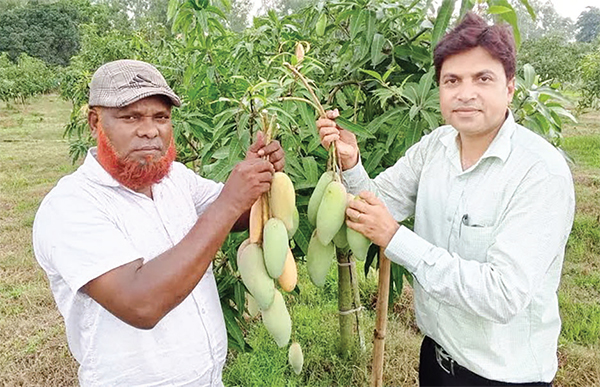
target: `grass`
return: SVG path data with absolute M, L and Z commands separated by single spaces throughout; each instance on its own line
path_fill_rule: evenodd
M 63 386 L 76 385 L 76 364 L 69 352 L 67 347 L 63 321 L 53 301 L 45 275 L 34 260 L 31 244 L 31 229 L 36 211 L 43 196 L 52 188 L 59 178 L 76 169 L 68 161 L 68 145 L 62 138 L 62 131 L 70 112 L 70 104 L 61 101 L 55 96 L 45 96 L 26 105 L 15 105 L 11 108 L 0 104 L 0 381 L 0 385 L 13 386 Z
M 46 278 L 34 259 L 31 246 L 31 228 L 36 210 L 42 198 L 61 177 L 75 170 L 68 157 L 68 145 L 62 138 L 62 131 L 70 112 L 70 106 L 55 96 L 44 96 L 24 106 L 17 105 L 10 109 L 0 104 L 0 386 L 77 386 L 77 365 L 68 351 L 63 323 L 51 295 Z M 309 282 L 304 265 L 299 263 L 300 293 L 285 295 L 293 323 L 293 340 L 300 342 L 304 353 L 304 369 L 300 375 L 295 375 L 287 363 L 287 348 L 278 348 L 261 323 L 251 319 L 247 339 L 254 351 L 246 353 L 229 352 L 223 382 L 228 386 L 369 386 L 377 281 L 372 271 L 366 279 L 360 270 L 361 299 L 364 306 L 362 330 L 366 340 L 366 349 L 363 353 L 356 347 L 347 360 L 338 357 L 337 276 L 333 268 L 323 289 L 317 288 Z M 573 228 L 568 244 L 559 296 L 563 328 L 559 343 L 559 369 L 555 382 L 556 387 L 600 386 L 600 177 L 600 112 L 592 112 L 580 117 L 580 124 L 566 128 L 563 148 L 575 162 L 572 166 L 577 198 L 577 210 Z M 413 386 L 417 384 L 418 356 L 421 336 L 415 325 L 411 289 L 405 285 L 403 296 L 391 305 L 387 328 L 384 379 L 386 385 Z

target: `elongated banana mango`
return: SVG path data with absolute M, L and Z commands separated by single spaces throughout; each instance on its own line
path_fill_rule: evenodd
M 250 244 L 250 239 L 248 238 L 242 242 L 238 248 L 237 253 L 237 261 L 241 260 L 240 259 L 241 252 Z
M 257 244 L 249 244 L 240 251 L 237 262 L 238 268 L 243 282 L 250 293 L 255 299 L 260 309 L 265 310 L 271 306 L 276 291 L 273 280 L 269 276 L 265 267 L 262 249 Z
M 284 266 L 289 248 L 288 235 L 283 221 L 277 218 L 270 218 L 264 226 L 263 235 L 263 249 L 265 265 L 268 273 L 272 278 L 276 279 L 280 277 L 283 271 Z
M 295 260 L 292 251 L 288 248 L 287 256 L 286 259 L 282 275 L 278 278 L 278 282 L 282 289 L 287 292 L 291 292 L 296 287 L 297 283 L 297 269 Z
M 344 223 L 347 204 L 346 190 L 343 184 L 337 181 L 333 181 L 327 185 L 317 214 L 316 228 L 318 237 L 323 245 L 328 245 Z
M 321 287 L 325 285 L 326 278 L 332 263 L 336 256 L 335 245 L 331 242 L 326 245 L 322 244 L 316 234 L 316 229 L 312 235 L 310 240 L 306 257 L 307 261 L 307 269 L 310 279 L 316 286 Z
M 255 299 L 251 294 L 247 293 L 246 292 L 247 302 L 247 307 L 249 315 L 253 318 L 257 316 L 260 311 L 260 310 L 257 303 Z
M 316 225 L 317 213 L 324 194 L 325 190 L 329 183 L 333 182 L 334 176 L 334 171 L 327 171 L 321 175 L 309 200 L 307 211 L 308 218 L 310 223 L 314 226 Z
M 347 226 L 346 232 L 348 245 L 354 256 L 359 260 L 363 261 L 366 259 L 369 248 L 372 242 L 366 237 L 360 233 L 354 230 Z
M 295 374 L 299 375 L 302 371 L 304 359 L 303 358 L 303 353 L 301 347 L 298 342 L 293 342 L 290 346 L 288 354 L 288 360 Z
M 279 347 L 283 347 L 288 344 L 291 334 L 291 319 L 282 294 L 276 290 L 275 293 L 273 303 L 268 309 L 262 311 L 262 319 L 266 328 L 272 336 Z
M 293 184 L 290 178 L 283 172 L 276 172 L 273 176 L 271 184 L 269 199 L 269 204 L 272 216 L 282 220 L 287 230 L 293 229 L 293 221 L 295 205 L 295 193 Z
M 356 259 L 363 261 L 366 260 L 367 254 L 370 246 L 372 242 L 366 237 L 360 233 L 346 226 L 346 235 L 349 247 Z M 363 200 L 359 196 L 355 196 L 349 193 L 348 192 L 347 197 L 348 202 L 351 200 Z
M 332 240 L 336 247 L 340 249 L 344 249 L 349 246 L 348 245 L 346 226 L 345 222 L 344 222 L 339 230 Z
M 296 207 L 294 209 L 293 222 L 292 229 L 289 229 L 288 232 L 288 238 L 291 239 L 292 239 L 296 232 L 299 226 L 299 213 Z
M 249 238 L 251 243 L 260 243 L 262 239 L 263 226 L 263 211 L 262 198 L 260 197 L 252 206 L 250 211 L 249 228 Z

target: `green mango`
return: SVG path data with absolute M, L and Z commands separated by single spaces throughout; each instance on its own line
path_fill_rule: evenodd
M 336 256 L 335 245 L 331 242 L 324 246 L 319 240 L 315 231 L 312 235 L 310 240 L 306 257 L 307 263 L 307 269 L 310 279 L 316 286 L 320 287 L 324 286 L 326 278 L 332 263 Z
M 280 277 L 283 272 L 283 270 L 289 246 L 287 231 L 284 222 L 277 218 L 270 218 L 266 223 L 263 230 L 263 247 L 265 266 L 270 277 L 276 279 Z
M 331 242 L 344 223 L 347 204 L 346 190 L 342 183 L 334 181 L 327 185 L 317 214 L 316 228 L 318 237 L 322 244 L 326 245 Z
M 321 175 L 317 183 L 309 200 L 307 211 L 308 219 L 312 226 L 316 225 L 317 214 L 323 195 L 328 184 L 332 182 L 334 178 L 334 171 L 327 171 Z
M 291 336 L 291 319 L 282 294 L 278 291 L 276 291 L 272 305 L 266 310 L 262 310 L 262 319 L 265 326 L 268 331 L 272 336 L 279 347 L 283 347 L 288 344 Z
M 267 272 L 264 262 L 262 249 L 257 244 L 248 244 L 240 253 L 237 261 L 238 269 L 241 275 L 242 281 L 250 293 L 255 299 L 260 309 L 263 310 L 268 309 L 272 304 L 276 290 L 274 282 Z

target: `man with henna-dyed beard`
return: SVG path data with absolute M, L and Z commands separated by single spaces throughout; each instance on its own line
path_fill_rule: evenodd
M 230 231 L 247 228 L 249 207 L 270 188 L 273 172 L 283 170 L 284 156 L 278 141 L 266 145 L 261 134 L 248 150 L 245 160 L 236 165 L 225 184 L 204 179 L 174 160 L 176 156 L 171 119 L 172 106 L 180 106 L 180 100 L 157 69 L 147 63 L 129 60 L 106 63 L 97 70 L 91 81 L 88 122 L 98 146 L 90 150 L 82 166 L 74 173 L 61 179 L 43 201 L 36 215 L 33 231 L 33 241 L 36 258 L 47 274 L 54 297 L 65 322 L 69 348 L 79 364 L 79 383 L 84 386 L 222 386 L 221 376 L 227 349 L 227 336 L 211 262 Z

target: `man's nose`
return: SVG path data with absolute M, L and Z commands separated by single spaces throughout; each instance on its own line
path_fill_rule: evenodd
M 156 138 L 159 134 L 159 126 L 152 117 L 144 117 L 140 122 L 137 129 L 137 134 L 139 137 Z
M 457 98 L 461 101 L 469 101 L 475 99 L 477 95 L 477 91 L 475 85 L 471 82 L 463 82 L 460 86 L 457 94 Z

